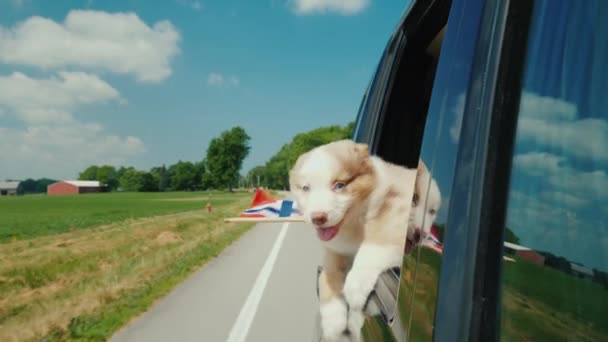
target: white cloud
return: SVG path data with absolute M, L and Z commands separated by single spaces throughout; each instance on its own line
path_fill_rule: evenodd
M 538 147 L 545 147 L 558 149 L 568 155 L 583 159 L 591 159 L 595 161 L 608 161 L 608 151 L 603 147 L 608 145 L 608 123 L 605 119 L 593 118 L 586 118 L 578 119 L 578 110 L 575 104 L 559 99 L 539 95 L 532 93 L 524 93 L 520 107 L 520 118 L 518 124 L 518 141 L 533 144 Z
M 608 176 L 604 170 L 585 171 L 573 168 L 565 165 L 565 158 L 547 153 L 533 152 L 515 156 L 514 161 L 515 170 L 519 170 L 533 176 L 539 177 L 541 181 L 537 183 L 549 191 L 554 191 L 558 193 L 565 193 L 583 200 L 597 203 L 600 202 L 608 201 Z
M 551 121 L 571 121 L 576 120 L 578 111 L 575 104 L 556 98 L 545 96 L 541 96 L 537 94 L 529 92 L 524 92 L 520 105 L 520 110 L 525 117 L 541 119 Z
M 554 173 L 558 172 L 560 168 L 559 164 L 563 162 L 564 158 L 559 156 L 544 152 L 530 152 L 525 154 L 516 155 L 513 161 L 516 168 L 523 170 L 529 174 L 537 176 L 542 176 L 548 173 Z
M 606 120 L 594 118 L 587 118 L 578 120 L 564 121 L 553 121 L 545 119 L 540 119 L 523 117 L 518 124 L 518 136 L 521 141 L 532 143 L 538 146 L 552 147 L 557 148 L 569 155 L 584 159 L 590 159 L 598 161 L 608 161 L 608 150 L 604 147 L 608 145 L 608 123 Z
M 70 122 L 60 125 L 48 125 L 34 126 L 23 129 L 0 127 L 0 135 L 2 139 L 0 146 L 0 165 L 1 177 L 22 178 L 35 175 L 40 176 L 63 178 L 76 177 L 76 172 L 92 164 L 103 164 L 120 165 L 130 158 L 144 152 L 145 148 L 143 143 L 139 138 L 131 136 L 122 137 L 107 133 L 101 125 L 94 123 L 86 123 Z
M 157 82 L 167 78 L 172 72 L 170 65 L 171 61 L 180 51 L 178 45 L 181 38 L 179 33 L 169 21 L 165 20 L 157 22 L 150 26 L 145 23 L 134 13 L 109 13 L 101 11 L 81 10 L 71 10 L 62 24 L 43 17 L 33 16 L 9 28 L 0 26 L 0 63 L 31 66 L 47 70 L 72 66 L 93 69 L 99 69 L 121 74 L 132 74 L 140 81 Z
M 7 76 L 0 76 L 0 105 L 12 109 L 18 118 L 28 123 L 41 123 L 57 121 L 69 121 L 73 119 L 71 111 L 79 106 L 97 103 L 103 103 L 113 100 L 121 100 L 118 91 L 95 75 L 82 72 L 59 72 L 57 76 L 41 79 L 31 78 L 19 72 L 15 72 Z
M 560 191 L 546 191 L 541 193 L 540 192 L 540 197 L 545 201 L 550 203 L 554 203 L 567 208 L 581 208 L 590 203 L 587 200 L 571 194 Z
M 605 119 L 593 118 L 586 118 L 578 119 L 578 107 L 573 103 L 550 97 L 542 96 L 532 93 L 524 93 L 520 107 L 520 118 L 518 124 L 518 141 L 533 144 L 537 147 L 543 147 L 557 149 L 566 155 L 584 159 L 590 159 L 596 161 L 608 161 L 608 151 L 603 147 L 608 146 L 608 123 Z
M 176 2 L 180 5 L 191 8 L 192 9 L 196 11 L 198 11 L 202 10 L 203 7 L 200 1 L 182 0 L 176 0 Z
M 596 161 L 608 161 L 608 150 L 603 147 L 608 145 L 608 121 L 597 118 L 586 118 L 578 119 L 578 109 L 574 103 L 551 97 L 543 96 L 529 92 L 524 92 L 520 102 L 520 110 L 517 134 L 518 142 L 531 143 L 538 147 L 545 147 L 558 149 L 568 155 L 583 159 L 592 159 Z M 452 142 L 457 143 L 460 135 L 464 105 L 464 94 L 460 94 L 452 110 L 455 117 L 449 130 Z M 584 131 L 584 136 L 580 133 Z
M 240 85 L 240 80 L 235 76 L 226 77 L 223 75 L 219 73 L 212 72 L 208 75 L 207 82 L 209 86 L 223 87 L 236 86 Z
M 352 15 L 357 14 L 366 9 L 370 2 L 370 0 L 291 0 L 291 7 L 294 12 L 299 15 L 323 14 L 333 12 L 343 15 Z
M 131 136 L 122 137 L 108 132 L 98 123 L 82 123 L 73 115 L 80 107 L 112 101 L 124 101 L 117 90 L 95 75 L 82 72 L 60 72 L 55 76 L 37 79 L 17 72 L 7 76 L 0 76 L 0 108 L 5 115 L 12 114 L 21 122 L 27 124 L 23 127 L 0 127 L 0 178 L 21 178 L 35 175 L 51 177 L 74 177 L 73 172 L 94 163 L 118 164 L 145 151 L 144 143 L 138 138 Z

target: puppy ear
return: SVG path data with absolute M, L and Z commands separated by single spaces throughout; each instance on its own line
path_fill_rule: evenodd
M 369 157 L 369 148 L 368 144 L 362 143 L 356 143 L 354 147 L 356 153 L 359 158 L 365 159 Z
M 419 199 L 424 190 L 423 187 L 422 181 L 422 177 L 426 176 L 427 173 L 428 175 L 428 170 L 425 164 L 422 159 L 419 159 L 419 162 L 417 168 L 415 183 L 414 193 L 414 197 L 418 196 Z
M 425 173 L 428 173 L 428 170 L 425 164 L 422 159 L 419 159 L 419 162 L 417 168 L 417 174 L 418 176 Z

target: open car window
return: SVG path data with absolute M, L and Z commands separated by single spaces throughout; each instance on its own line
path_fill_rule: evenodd
M 420 1 L 411 8 L 408 17 L 403 22 L 401 29 L 403 34 L 397 54 L 385 100 L 381 109 L 373 152 L 388 161 L 412 169 L 417 169 L 420 156 L 421 143 L 424 135 L 434 135 L 434 130 L 425 130 L 432 92 L 449 10 L 449 1 L 428 2 Z M 379 312 L 371 319 L 367 321 L 363 333 L 366 341 L 390 340 L 391 337 L 399 341 L 405 339 L 405 328 L 409 323 L 413 293 L 407 289 L 412 287 L 411 273 L 416 271 L 417 254 L 413 253 L 405 257 L 404 265 L 408 269 L 396 268 L 381 274 L 375 289 L 375 294 L 370 301 L 370 306 L 375 306 Z M 404 229 L 407 229 L 408 222 L 404 222 Z

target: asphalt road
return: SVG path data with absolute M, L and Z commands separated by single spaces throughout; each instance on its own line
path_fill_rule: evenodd
M 113 336 L 112 342 L 131 341 L 158 341 L 185 342 L 190 341 L 271 342 L 275 341 L 310 342 L 314 340 L 314 328 L 318 302 L 316 295 L 316 269 L 321 259 L 321 250 L 313 231 L 300 223 L 258 224 L 217 257 L 187 279 L 169 294 L 155 304 L 149 311 L 137 318 Z

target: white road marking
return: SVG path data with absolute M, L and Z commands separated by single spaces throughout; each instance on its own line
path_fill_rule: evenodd
M 263 266 L 247 298 L 245 303 L 241 309 L 238 317 L 232 328 L 229 336 L 227 340 L 229 342 L 244 342 L 246 338 L 260 302 L 269 278 L 271 274 L 279 252 L 288 229 L 289 223 L 285 222 L 272 248 L 270 253 Z

